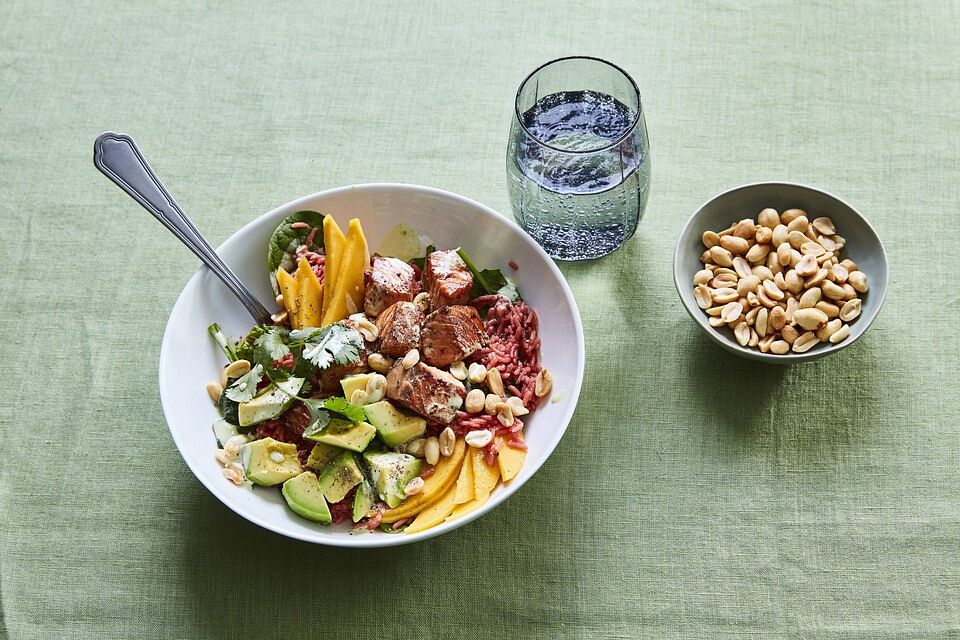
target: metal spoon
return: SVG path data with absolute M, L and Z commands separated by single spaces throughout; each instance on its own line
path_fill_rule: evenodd
M 151 168 L 131 137 L 124 134 L 105 132 L 96 139 L 94 149 L 94 165 L 106 176 L 147 210 L 196 254 L 201 260 L 241 302 L 258 324 L 272 324 L 271 315 L 219 256 L 168 192 Z

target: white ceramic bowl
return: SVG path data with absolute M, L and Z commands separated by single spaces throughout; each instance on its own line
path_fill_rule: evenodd
M 298 210 L 309 209 L 334 215 L 343 227 L 352 216 L 360 219 L 372 250 L 396 223 L 407 222 L 441 248 L 463 246 L 480 268 L 499 268 L 516 282 L 524 299 L 539 315 L 542 344 L 541 360 L 554 376 L 554 397 L 527 418 L 525 435 L 529 450 L 524 468 L 510 483 L 498 487 L 484 506 L 462 518 L 416 534 L 390 534 L 382 532 L 350 536 L 347 525 L 327 526 L 312 523 L 292 513 L 276 488 L 242 489 L 226 480 L 213 456 L 217 445 L 210 425 L 218 416 L 205 390 L 206 383 L 217 379 L 225 359 L 206 331 L 209 324 L 218 321 L 228 335 L 242 336 L 254 323 L 242 306 L 205 267 L 201 267 L 188 282 L 171 312 L 161 348 L 159 376 L 161 402 L 173 439 L 191 471 L 222 502 L 241 516 L 272 531 L 306 541 L 345 547 L 375 547 L 405 544 L 443 534 L 491 511 L 528 481 L 556 447 L 573 415 L 581 387 L 584 367 L 584 346 L 581 323 L 574 298 L 560 271 L 546 253 L 512 221 L 466 197 L 426 187 L 401 184 L 365 184 L 334 189 L 294 200 L 252 221 L 225 241 L 217 252 L 269 309 L 275 306 L 266 268 L 267 241 L 279 221 Z M 507 265 L 512 259 L 520 268 L 514 272 Z

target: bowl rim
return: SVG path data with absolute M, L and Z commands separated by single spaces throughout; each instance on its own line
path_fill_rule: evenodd
M 745 183 L 729 188 L 712 196 L 700 204 L 686 222 L 678 235 L 674 250 L 673 263 L 673 278 L 675 287 L 682 304 L 687 312 L 695 322 L 715 343 L 733 353 L 753 360 L 784 365 L 819 359 L 846 348 L 858 340 L 867 332 L 879 314 L 885 301 L 889 278 L 889 264 L 887 254 L 879 234 L 859 210 L 843 199 L 825 190 L 798 182 L 773 180 Z M 758 187 L 794 187 L 821 194 L 836 201 L 849 209 L 860 222 L 876 237 L 884 273 L 882 281 L 878 282 L 881 286 L 871 285 L 871 292 L 876 291 L 879 296 L 879 300 L 873 314 L 861 318 L 863 328 L 856 336 L 837 344 L 830 344 L 825 347 L 798 354 L 792 352 L 782 355 L 764 353 L 756 350 L 743 347 L 727 336 L 709 326 L 703 318 L 699 307 L 693 308 L 685 297 L 679 274 L 681 267 L 681 244 L 688 231 L 706 207 L 721 198 L 742 190 Z
M 374 182 L 347 185 L 324 190 L 300 197 L 280 205 L 252 219 L 228 236 L 217 248 L 218 252 L 223 248 L 238 242 L 241 236 L 262 219 L 277 216 L 283 211 L 294 210 L 319 197 L 325 197 L 349 191 L 370 192 L 394 189 L 454 200 L 471 207 L 480 215 L 492 218 L 508 227 L 535 253 L 546 263 L 547 267 L 558 281 L 566 301 L 573 311 L 573 327 L 576 339 L 576 369 L 573 373 L 573 385 L 564 396 L 568 401 L 567 408 L 544 449 L 544 454 L 539 462 L 533 463 L 527 475 L 505 484 L 480 507 L 460 518 L 411 535 L 376 532 L 371 535 L 324 539 L 329 535 L 323 531 L 317 531 L 312 535 L 293 530 L 287 530 L 263 517 L 241 513 L 229 502 L 219 495 L 220 488 L 216 487 L 195 469 L 174 431 L 171 420 L 173 413 L 172 397 L 164 382 L 172 366 L 172 334 L 175 317 L 182 313 L 184 297 L 188 289 L 208 268 L 202 264 L 190 275 L 173 305 L 165 327 L 160 349 L 158 372 L 158 391 L 164 418 L 173 441 L 184 462 L 194 476 L 215 498 L 240 517 L 273 532 L 286 537 L 322 545 L 349 548 L 380 548 L 414 543 L 447 533 L 467 524 L 489 512 L 509 498 L 534 476 L 551 455 L 564 435 L 575 412 L 581 392 L 585 368 L 585 346 L 580 312 L 568 283 L 557 265 L 542 248 L 511 219 L 500 214 L 490 207 L 468 197 L 436 188 L 407 183 Z

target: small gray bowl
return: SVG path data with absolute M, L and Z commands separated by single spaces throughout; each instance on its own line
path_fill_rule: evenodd
M 888 281 L 887 257 L 879 237 L 869 223 L 850 205 L 834 196 L 811 187 L 788 182 L 761 182 L 737 187 L 717 195 L 702 205 L 685 225 L 677 243 L 674 256 L 674 277 L 676 288 L 687 311 L 712 340 L 725 349 L 743 357 L 770 363 L 789 364 L 817 359 L 838 351 L 850 345 L 866 332 L 878 314 L 885 298 Z M 702 266 L 700 257 L 704 250 L 701 238 L 704 231 L 727 229 L 733 222 L 747 217 L 756 218 L 760 211 L 768 206 L 780 212 L 790 208 L 804 209 L 811 219 L 822 216 L 830 217 L 846 243 L 841 255 L 854 261 L 868 277 L 869 291 L 862 295 L 863 305 L 861 315 L 850 324 L 850 336 L 839 344 L 821 343 L 802 354 L 791 352 L 779 355 L 739 346 L 729 328 L 715 329 L 708 324 L 708 316 L 696 303 L 693 291 L 693 276 Z

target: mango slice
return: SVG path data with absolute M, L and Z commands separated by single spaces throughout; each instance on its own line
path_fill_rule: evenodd
M 474 498 L 474 476 L 472 463 L 462 465 L 460 473 L 456 483 L 456 490 L 454 500 L 455 504 L 462 504 L 468 502 Z
M 292 329 L 302 328 L 299 322 L 298 307 L 299 286 L 296 279 L 285 271 L 282 267 L 279 267 L 276 274 L 279 287 L 283 297 L 283 301 Z
M 309 327 L 319 327 L 322 320 L 321 312 L 322 296 L 322 288 L 316 275 L 305 258 L 301 258 L 298 263 L 298 268 L 296 272 L 296 276 L 298 287 L 298 320 L 302 328 Z
M 517 449 L 510 447 L 502 436 L 498 436 L 497 439 L 500 445 L 497 461 L 501 477 L 505 483 L 515 477 L 523 467 L 527 453 L 526 450 Z
M 498 465 L 494 464 L 493 466 L 487 465 L 485 460 L 484 449 L 481 448 L 471 449 L 471 460 L 473 468 L 474 478 L 474 500 L 481 499 L 485 500 L 492 490 L 497 486 L 500 474 Z
M 454 500 L 456 492 L 456 487 L 452 485 L 443 496 L 436 502 L 419 513 L 413 522 L 405 529 L 405 533 L 410 534 L 420 532 L 442 523 L 453 511 L 456 505 Z
M 336 268 L 336 282 L 330 302 L 330 306 L 324 309 L 323 326 L 337 322 L 362 309 L 364 293 L 364 271 L 369 262 L 369 253 L 365 237 L 358 219 L 353 219 L 349 222 L 344 253 Z
M 463 439 L 459 438 L 456 443 L 453 453 L 448 458 L 442 458 L 434 468 L 434 474 L 426 479 L 424 488 L 421 493 L 413 496 L 394 508 L 383 513 L 382 522 L 392 523 L 417 514 L 446 493 L 454 484 L 466 457 L 466 445 Z
M 489 494 L 477 498 L 469 502 L 457 506 L 444 521 L 449 522 L 461 517 L 475 510 L 483 505 L 489 497 Z
M 332 297 L 337 279 L 339 266 L 344 250 L 346 242 L 345 236 L 332 216 L 326 215 L 323 221 L 323 234 L 325 249 L 325 268 L 322 309 L 322 318 L 326 316 L 326 310 L 330 308 Z

